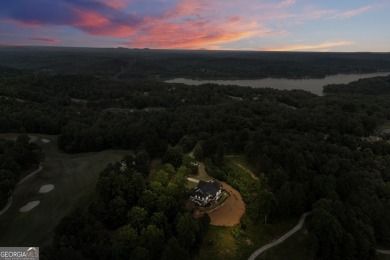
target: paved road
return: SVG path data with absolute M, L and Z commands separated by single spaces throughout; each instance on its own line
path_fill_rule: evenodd
M 281 237 L 278 239 L 270 243 L 263 246 L 254 252 L 248 259 L 249 260 L 255 260 L 257 256 L 258 256 L 265 251 L 283 242 L 292 235 L 300 229 L 301 229 L 306 218 L 310 213 L 311 212 L 305 212 L 301 217 L 297 225 L 296 226 Z
M 199 180 L 193 178 L 187 177 L 187 180 L 191 182 L 198 183 L 199 183 Z

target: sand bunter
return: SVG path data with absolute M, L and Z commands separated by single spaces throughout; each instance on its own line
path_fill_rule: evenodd
M 39 193 L 47 193 L 53 190 L 54 189 L 54 185 L 52 184 L 48 184 L 41 186 L 41 187 L 39 191 Z
M 30 211 L 32 209 L 40 204 L 40 201 L 31 201 L 33 202 L 28 202 L 27 204 L 20 208 L 20 212 L 23 213 Z

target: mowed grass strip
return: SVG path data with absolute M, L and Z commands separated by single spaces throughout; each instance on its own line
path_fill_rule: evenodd
M 258 176 L 255 175 L 253 169 L 252 170 L 253 167 L 249 165 L 246 161 L 245 157 L 242 155 L 228 155 L 230 156 L 225 156 L 225 162 L 229 168 L 230 168 L 241 174 L 242 178 L 245 179 L 253 180 L 257 180 Z
M 48 135 L 40 135 L 32 134 L 39 137 L 37 142 L 45 154 L 46 158 L 42 164 L 43 170 L 16 187 L 13 196 L 13 201 L 12 205 L 7 212 L 0 216 L 0 246 L 45 246 L 51 243 L 55 227 L 62 217 L 68 214 L 76 208 L 83 208 L 93 201 L 95 194 L 95 188 L 100 173 L 109 162 L 113 163 L 119 161 L 124 155 L 132 153 L 129 151 L 109 150 L 100 152 L 77 154 L 70 155 L 59 151 L 57 147 L 57 137 Z M 19 209 L 28 202 L 38 200 L 41 204 L 26 213 L 20 213 Z M 55 188 L 48 193 L 40 194 L 39 191 L 40 187 L 47 184 L 53 184 Z M 16 135 L 8 134 L 0 137 L 12 139 Z M 51 142 L 43 144 L 42 139 L 49 139 Z

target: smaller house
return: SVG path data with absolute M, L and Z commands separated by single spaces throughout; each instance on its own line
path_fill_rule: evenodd
M 222 188 L 220 184 L 216 181 L 209 181 L 207 182 L 200 180 L 197 186 L 193 191 L 192 196 L 191 194 L 190 199 L 195 205 L 202 206 L 211 205 L 217 202 L 220 197 L 222 193 Z

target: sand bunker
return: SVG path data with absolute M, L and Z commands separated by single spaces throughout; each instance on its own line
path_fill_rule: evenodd
M 42 139 L 40 140 L 44 143 L 47 143 L 52 142 L 50 140 L 46 139 Z
M 40 191 L 39 189 L 39 193 L 47 193 L 54 189 L 54 185 L 52 184 L 49 184 L 41 186 Z
M 20 212 L 24 213 L 29 211 L 35 207 L 40 204 L 40 201 L 31 201 L 33 202 L 28 202 L 27 204 L 20 208 Z

